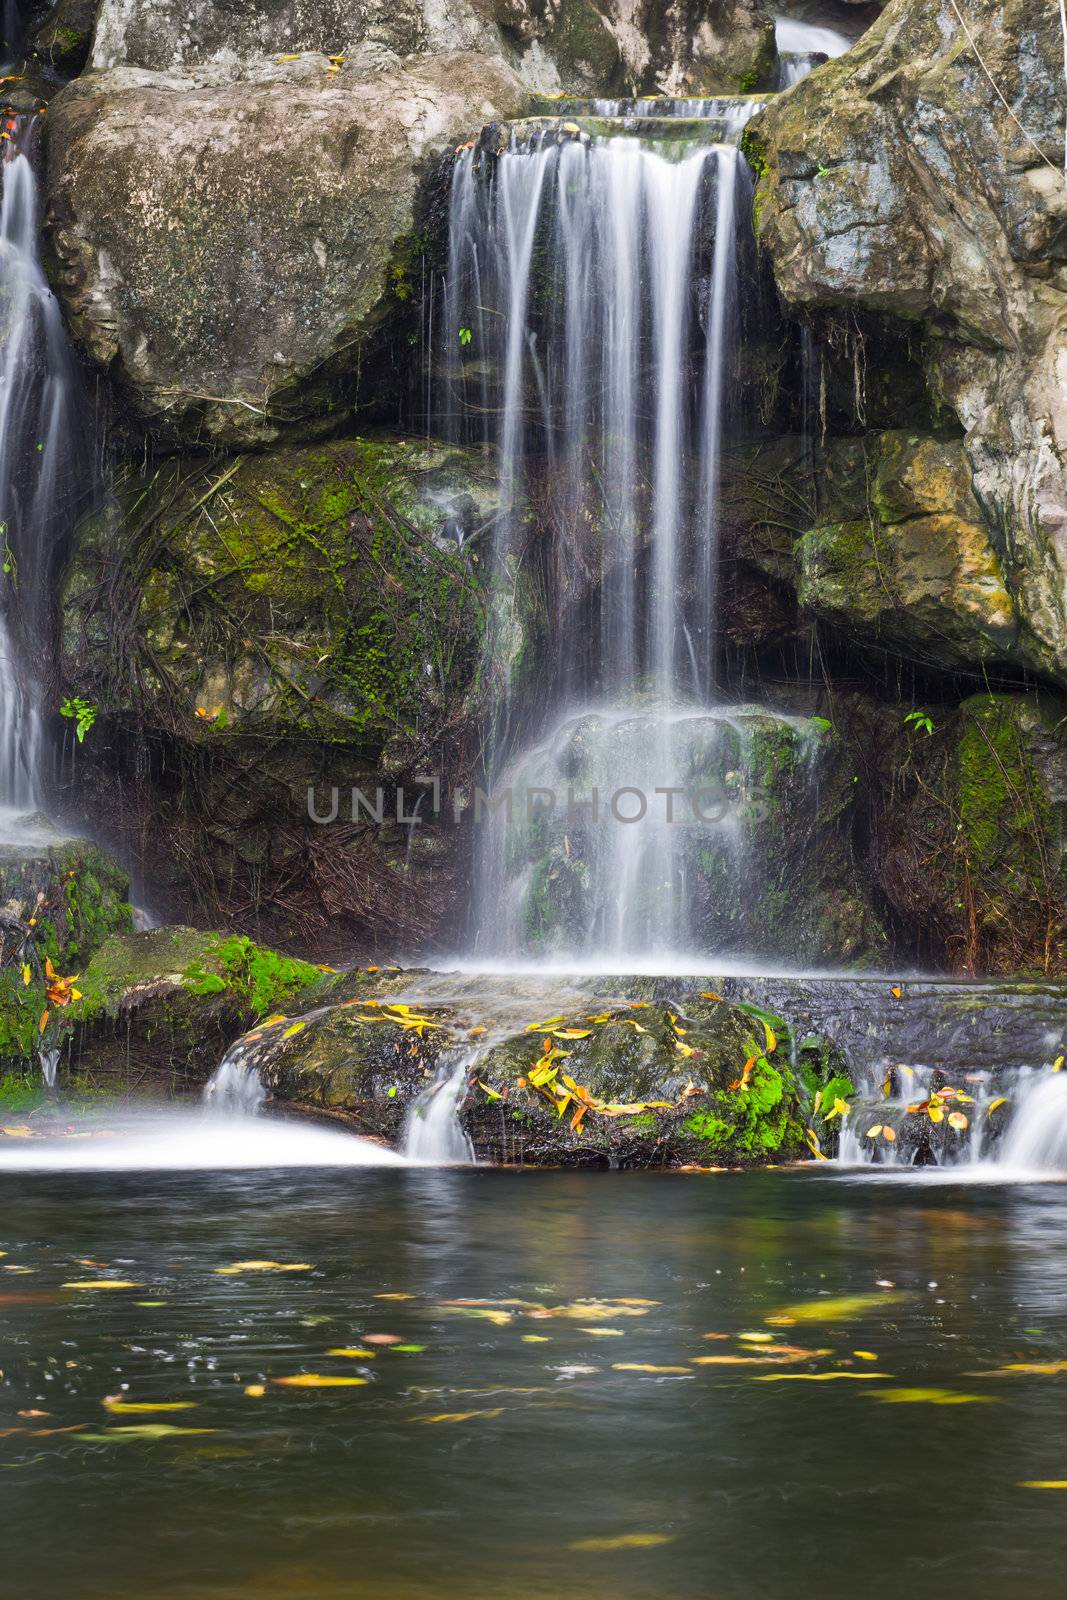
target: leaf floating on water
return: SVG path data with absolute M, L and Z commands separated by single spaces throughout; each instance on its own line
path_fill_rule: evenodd
M 60 1286 L 65 1289 L 91 1291 L 125 1290 L 144 1287 L 142 1283 L 124 1280 L 104 1280 L 68 1281 Z
M 625 1335 L 625 1330 L 612 1328 L 596 1327 L 580 1327 L 577 1331 L 596 1337 L 620 1337 Z
M 1067 1372 L 1067 1361 L 1057 1361 L 1026 1363 L 1012 1363 L 996 1369 L 968 1374 L 974 1376 L 994 1376 L 1022 1374 L 1027 1375 L 1045 1375 L 1052 1376 Z
M 755 1375 L 751 1381 L 771 1382 L 792 1381 L 820 1381 L 853 1380 L 864 1381 L 882 1378 L 891 1378 L 893 1374 L 874 1372 L 849 1372 L 837 1371 L 826 1373 L 787 1374 L 783 1373 Z
M 872 1391 L 872 1397 L 880 1403 L 891 1404 L 916 1404 L 949 1405 L 981 1403 L 997 1403 L 996 1398 L 991 1396 L 970 1394 L 941 1388 L 902 1388 L 882 1391 Z
M 635 1533 L 612 1537 L 593 1537 L 572 1541 L 566 1546 L 568 1550 L 585 1553 L 600 1553 L 618 1550 L 656 1547 L 673 1541 L 676 1536 L 652 1533 Z
M 1031 1489 L 1058 1490 L 1067 1490 L 1067 1479 L 1062 1480 L 1021 1480 L 1017 1486 Z
M 108 1411 L 117 1414 L 139 1414 L 161 1412 L 171 1412 L 195 1408 L 197 1403 L 189 1401 L 179 1402 L 131 1402 L 123 1400 L 119 1395 L 106 1396 L 102 1404 Z
M 488 1321 L 497 1326 L 506 1326 L 512 1322 L 513 1318 L 511 1313 L 493 1308 L 466 1306 L 456 1306 L 444 1305 L 438 1309 L 444 1314 L 464 1316 Z
M 760 1331 L 758 1332 L 742 1332 L 737 1335 L 738 1339 L 743 1341 L 757 1343 L 769 1343 L 773 1342 L 775 1335 Z
M 423 1353 L 426 1348 L 423 1344 L 405 1343 L 391 1346 L 391 1353 L 400 1353 L 404 1354 Z
M 377 1352 L 357 1347 L 335 1347 L 329 1349 L 325 1352 L 327 1356 L 357 1359 L 375 1359 Z
M 657 1365 L 641 1363 L 613 1363 L 613 1370 L 620 1371 L 664 1375 L 690 1375 L 690 1367 L 678 1365 Z
M 877 1355 L 871 1352 L 857 1349 L 852 1352 L 854 1357 L 867 1361 L 876 1361 L 879 1359 Z
M 386 1346 L 398 1345 L 402 1342 L 400 1336 L 386 1333 L 368 1334 L 364 1336 L 364 1343 Z
M 415 1297 L 412 1293 L 404 1292 L 384 1292 L 375 1294 L 373 1298 L 378 1300 L 389 1301 L 405 1301 L 414 1299 Z
M 845 1321 L 854 1316 L 861 1316 L 889 1305 L 906 1301 L 910 1296 L 902 1292 L 818 1298 L 782 1308 L 775 1319 L 769 1318 L 764 1319 L 769 1323 L 780 1317 L 788 1318 L 791 1322 L 822 1321 Z
M 266 1387 L 262 1384 L 252 1384 L 244 1387 L 244 1394 L 250 1397 L 260 1398 L 264 1396 L 266 1392 Z
M 212 1428 L 185 1428 L 173 1425 L 159 1423 L 117 1426 L 98 1434 L 82 1433 L 81 1438 L 95 1442 L 108 1442 L 112 1440 L 142 1439 L 151 1440 L 173 1437 L 213 1434 L 220 1430 Z
M 295 1388 L 350 1387 L 367 1385 L 370 1380 L 364 1377 L 313 1373 L 305 1373 L 296 1375 L 274 1378 L 270 1381 L 275 1385 Z
M 214 1269 L 215 1275 L 234 1275 L 250 1272 L 265 1272 L 269 1271 L 288 1272 L 301 1272 L 313 1270 L 312 1263 L 285 1263 L 269 1260 L 249 1260 L 235 1263 L 228 1266 Z
M 521 1336 L 523 1343 L 537 1344 L 551 1342 L 551 1338 L 546 1336 L 526 1334 Z
M 477 1418 L 489 1419 L 497 1417 L 503 1414 L 504 1407 L 492 1408 L 462 1412 L 442 1413 L 424 1417 L 417 1417 L 410 1420 L 425 1424 L 445 1424 L 465 1422 Z

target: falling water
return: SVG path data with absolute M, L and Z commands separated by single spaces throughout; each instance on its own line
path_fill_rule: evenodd
M 1000 1159 L 1007 1168 L 1029 1171 L 1052 1171 L 1067 1175 L 1067 1074 L 1059 1072 L 1042 1074 L 1035 1078 L 1030 1092 L 1026 1094 L 1003 1141 Z
M 267 1094 L 255 1065 L 246 1059 L 242 1041 L 238 1041 L 224 1057 L 204 1088 L 202 1099 L 205 1106 L 213 1112 L 221 1112 L 233 1115 L 255 1115 L 266 1101 Z
M 416 1098 L 408 1110 L 400 1150 L 405 1157 L 416 1162 L 438 1164 L 474 1164 L 473 1147 L 459 1121 L 458 1111 L 466 1090 L 475 1052 L 463 1050 L 455 1059 L 442 1062 L 430 1087 Z
M 20 117 L 4 146 L 0 212 L 0 569 L 0 825 L 40 807 L 43 746 L 40 689 L 25 664 L 36 659 L 49 626 L 52 559 L 85 494 L 87 480 L 74 372 L 57 301 L 48 286 L 39 258 L 37 182 L 30 157 L 37 119 Z
M 735 899 L 745 870 L 746 824 L 754 815 L 753 729 L 774 720 L 764 709 L 719 704 L 716 681 L 716 600 L 723 441 L 734 400 L 732 377 L 739 334 L 739 256 L 750 236 L 750 172 L 735 142 L 757 100 L 591 102 L 597 116 L 653 113 L 661 127 L 687 130 L 655 141 L 523 125 L 499 154 L 477 146 L 459 155 L 453 176 L 449 267 L 445 285 L 440 423 L 448 437 L 497 443 L 502 507 L 495 534 L 492 662 L 499 688 L 493 787 L 509 796 L 478 831 L 473 922 L 485 954 L 519 957 L 535 949 L 636 959 L 694 949 L 700 927 L 716 922 L 696 881 L 697 857 Z M 552 634 L 548 722 L 519 724 L 510 704 L 521 646 L 515 574 L 531 557 L 542 573 Z M 706 137 L 693 138 L 686 117 L 706 114 Z M 550 790 L 559 803 L 550 816 L 534 800 Z M 552 535 L 532 553 L 538 527 Z

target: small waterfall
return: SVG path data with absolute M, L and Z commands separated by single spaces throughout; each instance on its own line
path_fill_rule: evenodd
M 399 1148 L 402 1155 L 412 1161 L 427 1164 L 475 1164 L 473 1148 L 459 1121 L 459 1107 L 466 1090 L 469 1074 L 478 1052 L 463 1049 L 455 1060 L 441 1062 L 432 1083 L 409 1107 Z
M 846 53 L 855 41 L 836 30 L 808 23 L 795 18 L 778 15 L 775 19 L 775 36 L 777 48 L 780 54 L 803 57 L 816 55 L 831 58 L 836 58 Z
M 208 1110 L 233 1115 L 255 1115 L 267 1099 L 267 1092 L 253 1062 L 247 1059 L 247 1050 L 242 1041 L 238 1041 L 226 1054 L 204 1088 L 201 1101 Z
M 1036 1075 L 1002 1142 L 997 1160 L 1007 1168 L 1020 1170 L 1056 1172 L 1067 1175 L 1067 1073 L 1060 1072 Z
M 75 374 L 58 304 L 47 283 L 39 257 L 37 181 L 31 159 L 37 118 L 10 118 L 4 146 L 0 208 L 0 648 L 0 821 L 40 808 L 43 745 L 40 691 L 25 664 L 39 659 L 51 625 L 51 583 L 54 555 L 84 501 L 89 481 Z

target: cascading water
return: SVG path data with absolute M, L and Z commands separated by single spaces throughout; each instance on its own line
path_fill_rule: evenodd
M 49 626 L 52 558 L 85 499 L 88 477 L 74 371 L 57 301 L 49 288 L 39 258 L 37 184 L 31 158 L 36 118 L 10 118 L 4 145 L 0 218 L 0 554 L 0 829 L 41 806 L 43 745 L 40 688 L 26 664 L 38 658 Z
M 442 1063 L 430 1087 L 416 1098 L 409 1108 L 400 1147 L 402 1155 L 415 1162 L 438 1164 L 474 1164 L 474 1150 L 459 1121 L 458 1110 L 466 1091 L 471 1068 L 477 1052 L 461 1051 L 457 1059 Z
M 656 118 L 657 140 L 586 135 L 575 122 L 522 125 L 496 156 L 476 147 L 458 156 L 453 179 L 444 320 L 443 431 L 449 436 L 497 443 L 502 507 L 492 555 L 496 612 L 491 655 L 500 685 L 494 788 L 506 797 L 479 831 L 473 918 L 479 953 L 512 960 L 543 951 L 632 962 L 695 949 L 721 932 L 705 879 L 715 877 L 725 901 L 739 894 L 758 797 L 758 732 L 790 723 L 754 706 L 723 706 L 715 693 L 716 617 L 721 452 L 733 398 L 731 378 L 739 333 L 739 258 L 750 246 L 750 174 L 735 142 L 759 101 L 741 98 L 694 102 L 591 102 L 597 117 Z M 538 524 L 552 535 L 539 556 L 548 614 L 553 619 L 549 725 L 520 724 L 512 705 L 520 629 L 514 582 Z M 693 135 L 693 118 L 703 115 L 703 138 Z

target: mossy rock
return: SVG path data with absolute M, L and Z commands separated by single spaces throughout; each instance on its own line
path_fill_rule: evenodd
M 241 1059 L 255 1069 L 276 1099 L 347 1121 L 359 1131 L 398 1141 L 412 1104 L 440 1078 L 458 1069 L 468 1077 L 458 1114 L 480 1160 L 537 1165 L 610 1165 L 747 1164 L 796 1158 L 806 1152 L 813 1097 L 836 1074 L 836 1057 L 821 1041 L 807 1041 L 794 1053 L 786 1023 L 756 1007 L 691 993 L 676 1001 L 611 1001 L 602 1010 L 577 1012 L 503 1036 L 490 1018 L 471 1029 L 469 1000 L 417 1002 L 419 974 L 361 974 L 341 978 L 325 1002 L 296 1019 L 254 1029 L 241 1048 Z M 538 1068 L 556 1075 L 539 1088 Z M 569 1094 L 564 1075 L 581 1087 Z M 588 1110 L 575 1121 L 584 1096 Z
M 57 1008 L 47 993 L 57 973 L 61 979 L 82 973 L 93 955 L 108 937 L 132 928 L 128 875 L 97 847 L 85 840 L 61 840 L 37 846 L 0 845 L 0 1059 L 33 1059 L 40 1044 L 49 1042 L 49 1023 Z
M 193 1092 L 203 1086 L 233 1040 L 254 1022 L 268 1015 L 307 1006 L 337 980 L 333 973 L 243 939 L 176 926 L 107 939 L 79 977 L 80 996 L 51 1023 L 45 1042 L 62 1051 L 61 1075 L 117 1090 L 167 1094 Z

